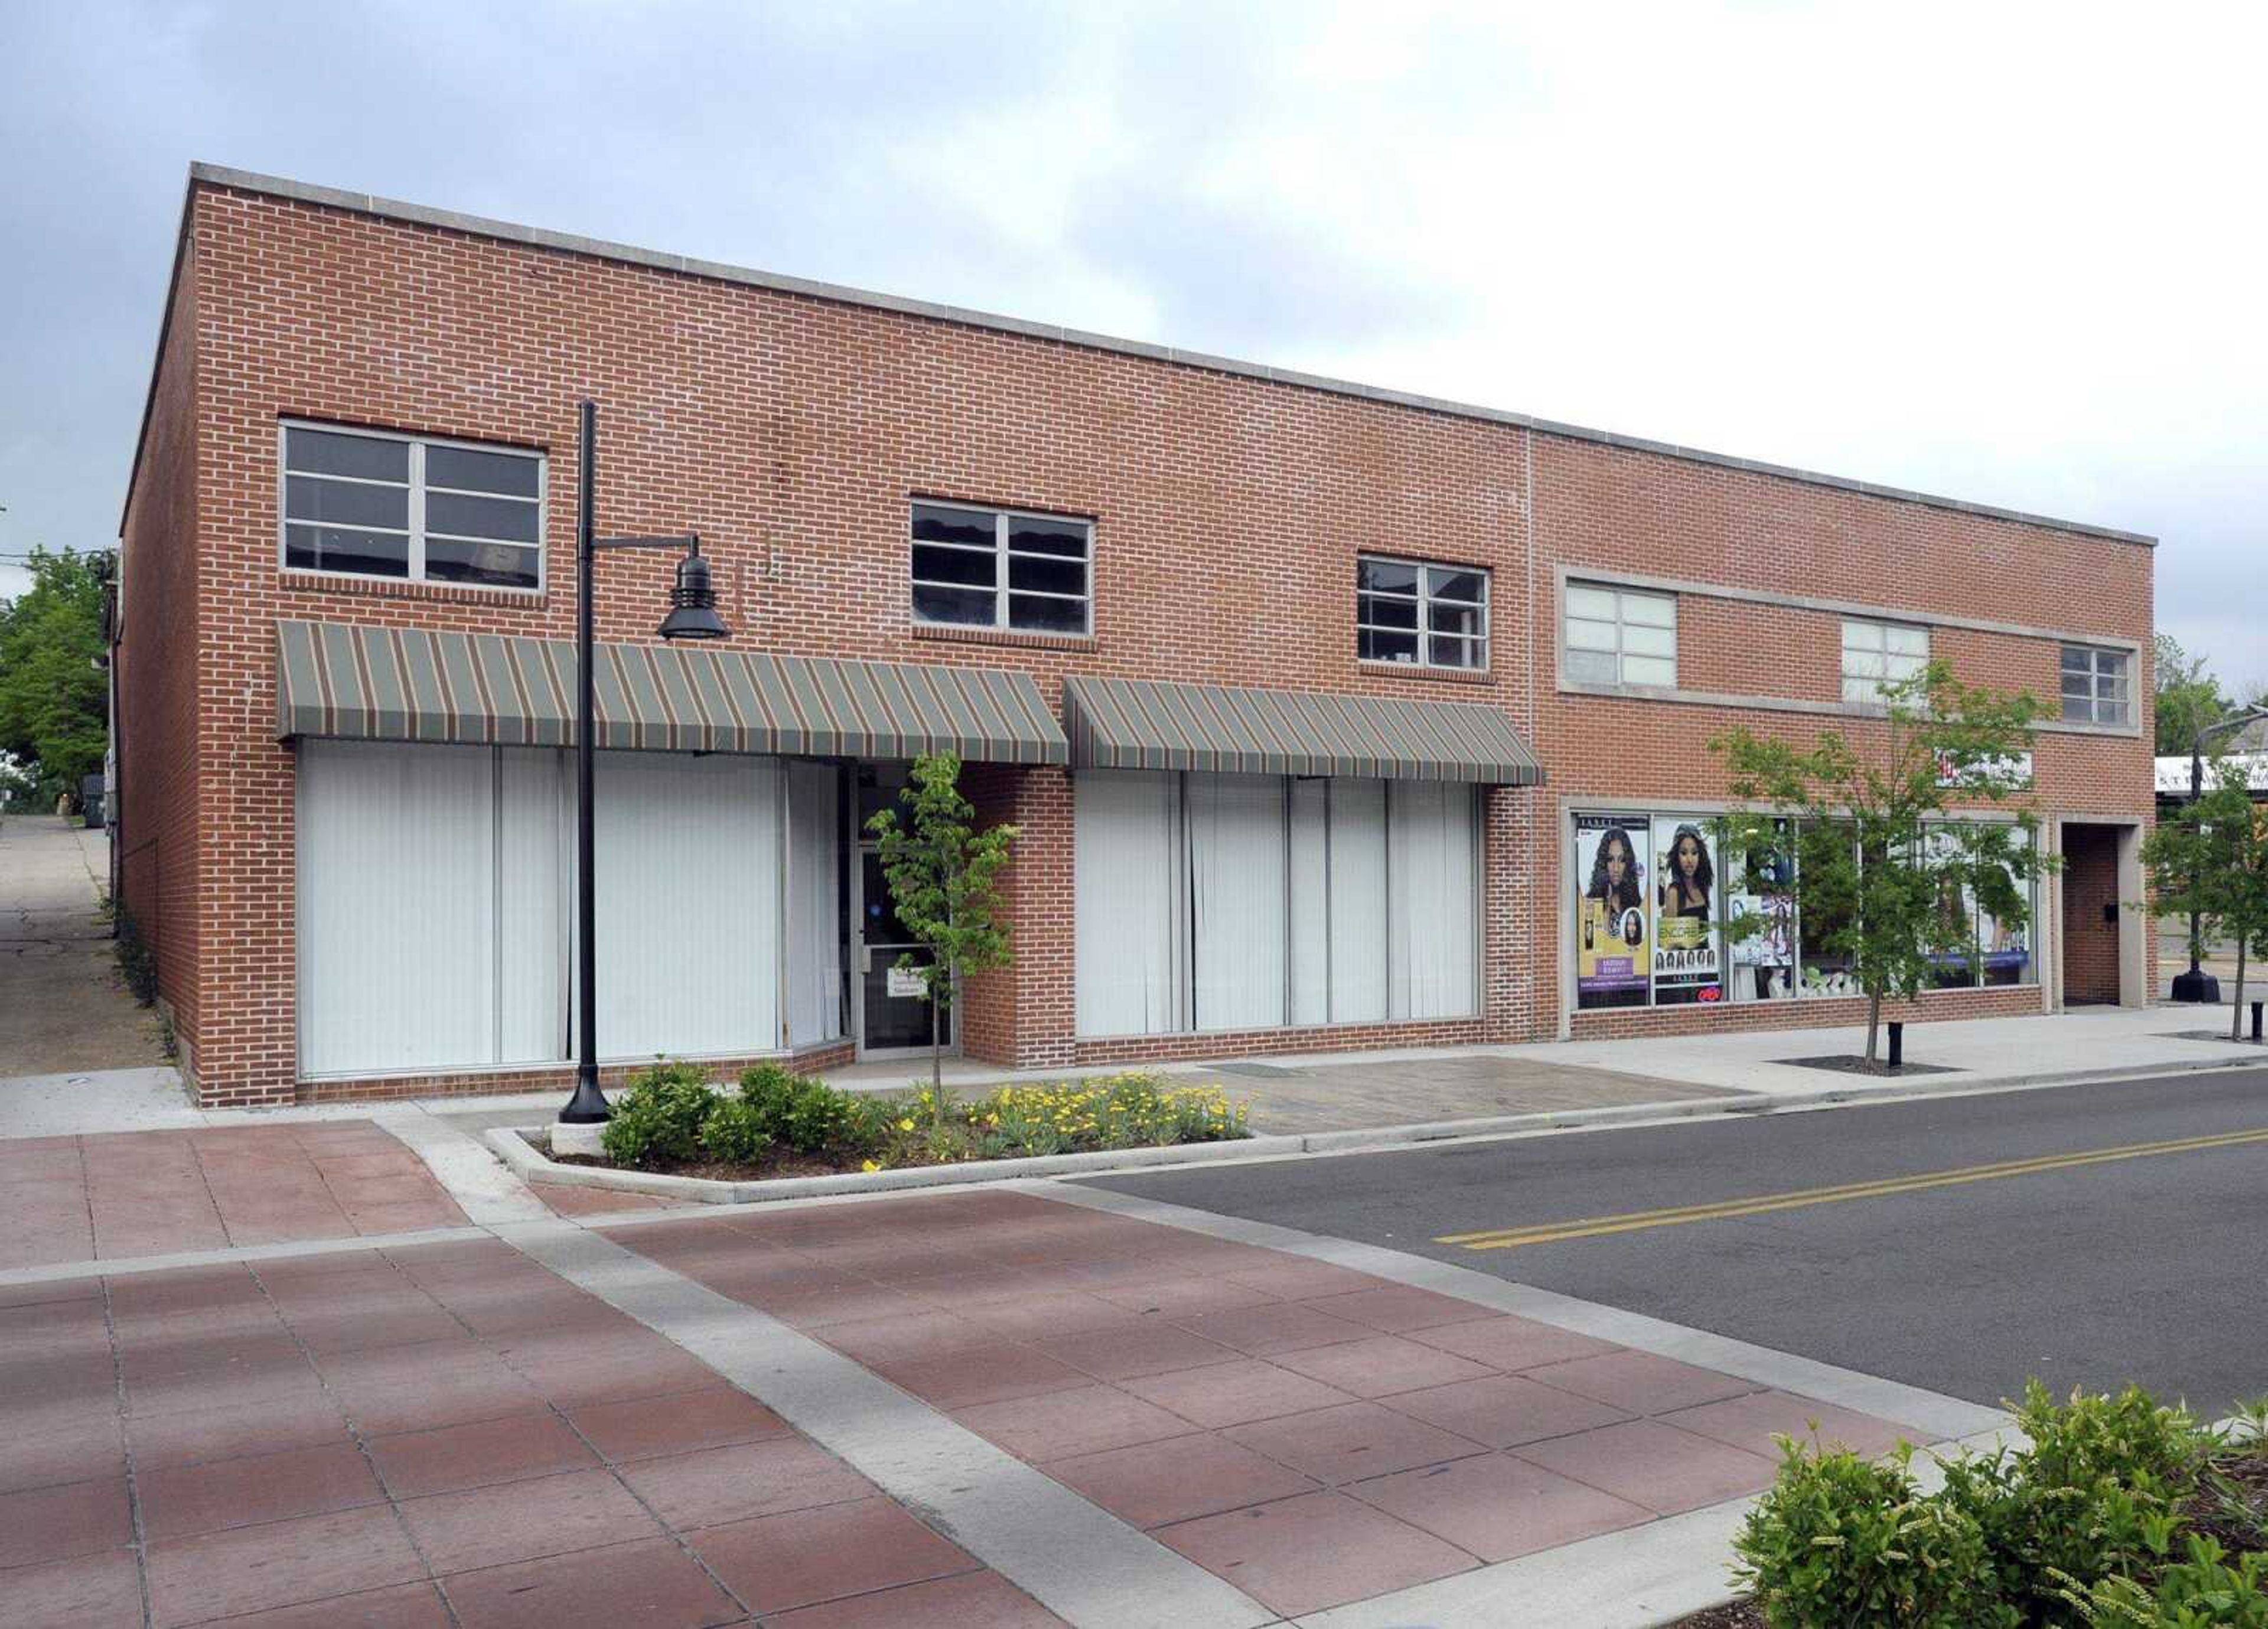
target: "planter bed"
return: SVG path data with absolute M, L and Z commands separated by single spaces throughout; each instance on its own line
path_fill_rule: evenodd
M 562 1185 L 596 1186 L 714 1203 L 1035 1176 L 1243 1156 L 1300 1139 L 1250 1138 L 1243 1108 L 1215 1086 L 1167 1087 L 1159 1076 L 1133 1072 L 1096 1080 L 1006 1087 L 936 1106 L 924 1088 L 895 1097 L 843 1092 L 770 1065 L 747 1071 L 736 1093 L 718 1087 L 696 1065 L 662 1064 L 632 1079 L 602 1133 L 603 1154 L 553 1151 L 549 1130 L 528 1127 L 490 1133 L 490 1142 L 522 1177 Z

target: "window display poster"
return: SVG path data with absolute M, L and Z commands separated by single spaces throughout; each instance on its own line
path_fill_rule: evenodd
M 1792 836 L 1783 822 L 1774 823 L 1781 840 L 1771 847 L 1758 847 L 1747 855 L 1729 854 L 1722 857 L 1727 921 L 1735 925 L 1760 918 L 1762 926 L 1753 933 L 1728 933 L 1725 956 L 1730 967 L 1727 984 L 1728 998 L 1735 1003 L 1794 999 L 1794 859 Z
M 1720 1001 L 1723 995 L 1717 925 L 1718 880 L 1710 839 L 1700 820 L 1659 816 L 1652 822 L 1652 853 L 1658 858 L 1651 892 L 1656 915 L 1652 963 L 1653 999 L 1657 1006 Z
M 1579 814 L 1575 815 L 1576 957 L 1577 1005 L 1582 1008 L 1646 1005 L 1650 966 L 1647 853 L 1651 825 L 1644 814 Z

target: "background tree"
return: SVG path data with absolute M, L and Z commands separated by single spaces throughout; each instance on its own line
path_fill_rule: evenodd
M 2253 804 L 2243 770 L 2218 756 L 2206 763 L 2199 797 L 2162 817 L 2145 841 L 2141 854 L 2161 911 L 2197 912 L 2203 934 L 2235 940 L 2237 955 L 2229 1038 L 2240 1039 L 2248 953 L 2268 956 L 2268 812 Z
M 101 623 L 102 587 L 110 564 L 108 554 L 53 553 L 35 546 L 28 561 L 33 586 L 12 600 L 0 601 L 0 753 L 10 755 L 35 782 L 37 797 L 51 804 L 59 792 L 77 794 L 80 778 L 101 770 L 107 741 L 107 677 L 96 664 L 104 652 Z
M 941 1078 L 941 1014 L 951 1006 L 963 974 L 1008 965 L 1012 958 L 1009 929 L 998 921 L 998 876 L 1007 862 L 1018 828 L 1003 824 L 981 832 L 975 830 L 976 810 L 957 788 L 961 762 L 946 752 L 916 759 L 908 785 L 899 793 L 904 813 L 885 807 L 868 821 L 900 921 L 911 937 L 931 953 L 926 965 L 908 952 L 895 965 L 920 975 L 931 1007 L 932 1124 L 942 1128 L 946 1100 Z
M 2162 633 L 2155 635 L 2154 668 L 2155 753 L 2161 756 L 2189 755 L 2197 741 L 2199 731 L 2229 713 L 2231 704 L 2202 655 L 2191 657 L 2174 637 Z
M 1888 717 L 1887 744 L 1880 755 L 1862 753 L 1837 733 L 1823 732 L 1809 750 L 1739 727 L 1709 743 L 1727 763 L 1734 797 L 1772 811 L 1742 811 L 1725 817 L 1727 852 L 1767 850 L 1786 840 L 1778 821 L 1797 821 L 1796 907 L 1808 943 L 1849 962 L 1849 974 L 1868 999 L 1866 1064 L 1875 1068 L 1882 1001 L 1933 987 L 1942 958 L 1957 955 L 1979 967 L 1976 907 L 2010 925 L 2029 920 L 2029 881 L 2053 863 L 2038 851 L 2036 815 L 2016 798 L 2029 786 L 2032 726 L 2043 710 L 2035 697 L 1962 686 L 1940 660 L 1912 678 L 1883 685 Z M 1952 800 L 2011 805 L 2013 821 L 1961 822 L 1948 809 Z

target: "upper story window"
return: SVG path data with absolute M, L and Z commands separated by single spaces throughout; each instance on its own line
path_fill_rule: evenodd
M 911 514 L 912 609 L 916 622 L 1047 633 L 1084 635 L 1091 631 L 1090 557 L 1093 524 L 1084 520 L 917 501 Z
M 1671 688 L 1676 685 L 1676 601 L 1673 595 L 1572 583 L 1566 586 L 1563 670 L 1568 679 L 1583 682 Z
M 1358 557 L 1358 659 L 1432 667 L 1477 671 L 1488 667 L 1489 573 L 1485 569 L 1438 564 L 1367 555 Z
M 296 424 L 283 426 L 282 558 L 288 570 L 531 590 L 542 586 L 541 527 L 545 474 L 543 455 L 522 450 Z
M 1884 684 L 1911 680 L 1926 667 L 1929 658 L 1929 636 L 1926 628 L 1848 616 L 1841 623 L 1842 698 L 1846 702 L 1880 703 Z
M 2132 722 L 2132 661 L 2128 652 L 2103 647 L 2068 645 L 2062 647 L 2060 663 L 2061 717 L 2063 720 L 2124 727 Z

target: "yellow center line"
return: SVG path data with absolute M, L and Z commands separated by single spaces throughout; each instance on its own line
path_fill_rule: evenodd
M 2078 1152 L 1643 1212 L 1440 1236 L 1433 1242 L 1476 1249 L 1496 1249 L 1618 1234 L 1707 1220 L 1732 1219 L 1857 1199 L 1886 1197 L 2032 1174 L 2189 1152 L 2268 1143 L 2268 1128 Z

